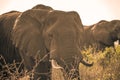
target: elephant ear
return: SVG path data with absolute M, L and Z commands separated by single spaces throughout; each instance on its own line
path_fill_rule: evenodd
M 83 38 L 85 37 L 83 36 L 82 36 L 84 32 L 84 30 L 82 22 L 80 17 L 78 13 L 74 11 L 69 12 L 67 13 L 72 16 L 77 25 L 77 35 L 79 36 L 78 39 L 77 39 L 79 43 L 78 43 L 80 47 L 81 43 L 83 43 L 84 42 Z
M 12 35 L 13 44 L 17 47 L 18 47 L 21 52 L 27 54 L 25 55 L 34 56 L 39 52 L 41 53 L 41 56 L 44 56 L 46 52 L 46 49 L 44 44 L 44 40 L 42 35 L 43 25 L 44 20 L 48 13 L 48 11 L 38 10 L 30 10 L 23 12 L 17 19 L 14 26 L 13 30 Z
M 68 14 L 72 16 L 73 16 L 74 19 L 79 26 L 81 30 L 82 29 L 83 31 L 83 25 L 80 17 L 78 13 L 74 11 L 68 12 Z

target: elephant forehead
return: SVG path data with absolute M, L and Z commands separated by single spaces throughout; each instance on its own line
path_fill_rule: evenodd
M 107 22 L 99 22 L 93 26 L 91 30 L 108 30 L 109 26 L 109 22 L 105 21 Z
M 70 36 L 75 35 L 78 31 L 79 33 L 79 30 L 76 23 L 75 22 L 71 20 L 72 21 L 64 22 L 67 20 L 63 21 L 65 20 L 60 20 L 58 21 L 53 25 L 52 26 L 47 28 L 46 32 L 49 33 L 50 33 L 50 32 L 55 34 L 58 35 L 63 35 L 64 37 L 64 35 L 68 36 L 69 35 Z
M 50 11 L 49 14 L 48 18 L 52 19 L 50 20 L 57 18 L 55 19 L 59 22 L 65 23 L 63 25 L 67 23 L 70 23 L 71 20 L 71 22 L 75 19 L 74 15 L 69 15 L 68 12 L 58 11 Z
M 65 31 L 72 29 L 76 29 L 75 28 L 78 30 L 83 29 L 84 28 L 80 25 L 82 25 L 80 18 L 77 18 L 80 16 L 76 17 L 75 14 L 70 14 L 69 12 L 57 11 L 51 11 L 46 19 L 46 24 L 49 26 L 45 26 L 49 28 L 49 31 L 51 29 L 52 30 L 56 28 L 62 31 L 64 30 Z

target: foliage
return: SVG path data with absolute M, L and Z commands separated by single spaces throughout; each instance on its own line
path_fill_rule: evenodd
M 80 72 L 80 76 L 81 80 L 119 80 L 120 78 L 120 45 L 116 46 L 115 48 L 111 47 L 107 48 L 103 51 L 96 51 L 94 48 L 90 47 L 83 50 L 80 52 L 82 53 L 85 60 L 92 62 L 94 62 L 94 65 L 91 67 L 87 67 L 81 64 L 80 64 L 79 68 Z M 4 68 L 4 71 L 0 71 L 0 80 L 2 79 L 3 80 L 9 79 L 12 80 L 29 80 L 29 76 L 27 75 L 33 75 L 33 71 L 35 70 L 28 72 L 29 71 L 24 71 L 20 73 L 18 72 L 19 68 L 20 67 L 22 62 L 20 63 L 13 62 L 13 64 L 7 64 L 2 56 L 1 55 L 0 60 L 4 60 L 4 65 L 1 67 Z M 9 76 L 6 78 L 7 77 L 2 77 L 4 76 L 4 72 L 5 72 L 7 71 Z M 56 72 L 57 71 L 53 70 L 53 75 L 56 75 L 53 77 L 57 78 Z M 18 67 L 15 65 L 19 64 L 19 66 Z M 61 71 L 56 70 L 59 72 Z
M 119 80 L 120 78 L 120 45 L 117 46 L 113 48 L 113 47 L 106 48 L 104 51 L 97 51 L 99 52 L 93 51 L 93 50 L 92 48 L 88 48 L 88 50 L 85 50 L 81 52 L 85 55 L 83 56 L 89 60 L 91 60 L 95 63 L 94 64 L 92 67 L 88 67 L 81 65 L 80 64 L 80 68 L 81 80 Z M 93 53 L 91 55 L 91 52 L 95 52 Z

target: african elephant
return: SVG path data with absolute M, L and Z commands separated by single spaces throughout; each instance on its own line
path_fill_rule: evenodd
M 80 54 L 79 44 L 81 44 L 80 42 L 81 34 L 83 30 L 83 26 L 81 22 L 80 18 L 77 12 L 71 11 L 73 12 L 55 11 L 57 10 L 50 11 L 44 10 L 40 10 L 34 9 L 36 10 L 28 10 L 22 13 L 20 17 L 18 18 L 17 19 L 15 24 L 13 28 L 12 35 L 12 39 L 13 43 L 19 50 L 21 56 L 24 61 L 24 64 L 27 70 L 30 71 L 34 68 L 34 78 L 35 80 L 40 77 L 41 80 L 47 80 L 47 78 L 45 74 L 48 74 L 50 70 L 51 65 L 49 60 L 54 60 L 68 72 L 74 69 L 76 73 L 77 77 L 79 75 L 78 72 L 78 66 L 80 62 L 87 66 L 91 66 L 94 64 L 92 63 L 88 63 L 83 60 L 83 57 L 81 53 Z M 78 60 L 76 61 L 75 62 L 75 57 Z M 73 67 L 74 64 L 77 67 Z M 38 62 L 37 64 L 36 66 L 36 62 Z
M 8 63 L 12 63 L 13 61 L 14 60 L 19 61 L 21 60 L 17 57 L 20 57 L 18 53 L 18 49 L 16 48 L 15 47 L 12 43 L 11 38 L 11 33 L 14 23 L 16 19 L 20 14 L 22 12 L 15 11 L 12 11 L 5 13 L 1 15 L 0 16 L 0 55 L 2 55 L 5 59 L 7 64 Z
M 21 62 L 22 60 L 20 55 L 19 54 L 18 48 L 15 47 L 15 45 L 13 45 L 13 43 L 11 39 L 12 38 L 11 35 L 13 34 L 11 34 L 16 18 L 23 12 L 15 11 L 11 11 L 6 13 L 5 13 L 1 15 L 0 16 L 0 71 L 4 71 L 4 69 L 2 69 L 3 65 L 8 64 L 12 64 L 15 60 L 16 64 L 17 62 Z M 42 9 L 47 10 L 51 10 L 53 9 L 47 6 L 43 5 L 39 4 L 41 5 L 37 5 L 32 8 L 33 9 Z M 5 61 L 4 63 L 4 60 L 2 58 L 2 56 L 4 57 Z M 20 72 L 22 67 L 23 70 L 22 66 L 21 65 Z
M 106 46 L 107 47 L 114 46 L 114 42 L 117 40 L 120 40 L 120 20 L 115 20 L 109 21 L 101 20 L 101 21 L 97 23 L 92 25 L 93 26 L 85 27 L 84 26 L 85 34 L 93 38 L 90 39 L 90 37 L 89 40 L 91 41 L 88 41 L 90 44 L 87 44 L 85 45 L 88 46 L 91 44 L 92 44 L 96 44 L 97 48 L 100 50 L 104 50 Z M 87 39 L 86 38 L 85 36 L 85 38 L 87 41 L 89 39 Z
M 10 76 L 10 72 L 9 74 L 7 70 L 6 72 L 7 68 L 5 66 L 6 64 L 9 65 L 13 63 L 15 60 L 16 66 L 17 68 L 19 65 L 16 65 L 19 63 L 20 65 L 21 59 L 21 57 L 20 57 L 18 49 L 12 44 L 11 36 L 11 32 L 15 21 L 17 17 L 21 14 L 21 12 L 15 11 L 11 11 L 6 13 L 5 13 L 1 15 L 0 16 L 0 75 L 1 75 L 0 79 L 3 79 L 9 76 Z M 21 71 L 22 66 L 22 64 L 18 70 L 19 71 Z M 10 69 L 11 73 L 14 72 L 14 70 L 13 72 L 11 67 Z
M 99 41 L 100 47 L 100 48 L 111 47 L 109 46 L 114 46 L 114 42 L 117 40 L 120 40 L 120 20 L 111 20 L 113 21 L 108 22 L 110 21 L 103 22 L 105 23 L 98 24 L 93 27 L 93 31 L 94 37 L 95 38 L 98 43 Z

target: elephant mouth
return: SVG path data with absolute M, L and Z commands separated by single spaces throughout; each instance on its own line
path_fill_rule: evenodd
M 120 44 L 120 40 L 118 40 L 114 42 L 114 46 L 116 46 Z
M 55 69 L 60 69 L 60 68 L 63 68 L 57 63 L 56 59 L 59 60 L 58 58 L 60 58 L 61 61 L 60 62 L 63 61 L 63 63 L 64 63 L 64 60 L 62 58 L 60 58 L 60 56 L 58 56 L 57 54 L 55 54 L 56 49 L 51 50 L 48 54 L 50 55 L 50 62 L 51 62 L 53 68 L 55 68 Z M 92 63 L 89 63 L 85 61 L 83 59 L 81 59 L 81 56 L 79 55 L 79 56 L 77 56 L 76 57 L 74 56 L 74 60 L 76 61 L 77 60 L 77 63 L 76 64 L 78 64 L 81 63 L 87 66 L 93 66 L 94 63 L 93 62 Z M 64 65 L 66 65 L 64 64 Z M 68 58 L 67 59 L 68 59 Z

